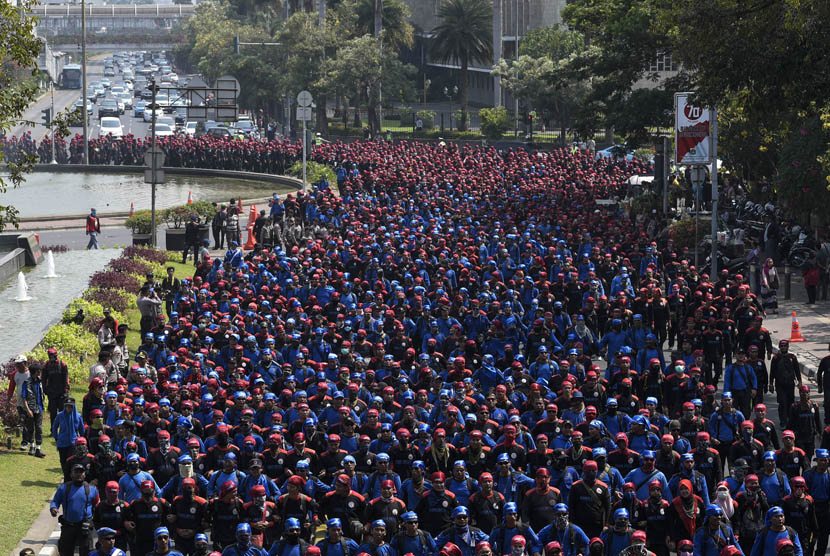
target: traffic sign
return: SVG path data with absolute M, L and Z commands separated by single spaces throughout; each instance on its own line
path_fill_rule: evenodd
M 296 116 L 297 121 L 311 121 L 312 117 L 312 109 L 310 106 L 304 107 L 299 105 L 296 110 L 297 112 L 297 118 Z
M 298 93 L 297 100 L 300 107 L 311 107 L 313 99 L 311 94 L 309 91 L 303 90 Z
M 162 168 L 164 164 L 166 156 L 163 150 L 157 145 L 148 148 L 144 155 L 145 164 L 148 168 L 157 170 Z

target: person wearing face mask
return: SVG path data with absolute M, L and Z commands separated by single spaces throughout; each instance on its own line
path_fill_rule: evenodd
M 637 509 L 631 518 L 636 527 L 644 530 L 650 540 L 648 546 L 657 556 L 669 556 L 667 527 L 669 516 L 668 512 L 670 505 L 668 501 L 662 498 L 662 486 L 658 480 L 652 480 L 649 485 L 649 497 Z
M 762 471 L 758 476 L 761 488 L 765 494 L 771 506 L 777 504 L 787 495 L 791 493 L 788 476 L 782 470 L 777 468 L 777 458 L 775 452 L 770 451 L 763 454 L 763 467 Z
M 216 431 L 212 445 L 207 446 L 208 462 L 210 469 L 216 470 L 221 467 L 226 455 L 230 453 L 238 456 L 239 448 L 231 443 L 230 436 L 230 429 L 225 423 L 221 423 L 216 427 Z M 210 438 L 208 442 L 210 445 Z
M 770 507 L 767 496 L 761 487 L 757 475 L 751 474 L 745 478 L 745 490 L 736 495 L 737 509 L 731 520 L 732 525 L 738 535 L 744 542 L 741 547 L 745 555 L 752 549 L 752 541 L 764 525 L 765 514 Z
M 196 481 L 192 478 L 185 478 L 182 482 L 182 494 L 174 498 L 171 503 L 171 510 L 167 517 L 167 521 L 173 528 L 176 548 L 186 556 L 191 556 L 195 551 L 195 536 L 203 532 L 207 522 L 208 502 L 196 494 Z
M 606 401 L 606 410 L 605 414 L 600 416 L 599 419 L 605 427 L 610 437 L 615 438 L 620 433 L 625 433 L 630 429 L 631 423 L 631 417 L 627 414 L 618 411 L 618 403 L 617 399 L 612 397 Z
M 781 506 L 785 515 L 786 522 L 797 532 L 806 556 L 812 556 L 815 543 L 815 537 L 819 530 L 819 526 L 816 516 L 814 500 L 806 493 L 807 487 L 804 477 L 797 476 L 791 480 L 792 494 L 782 499 Z
M 130 554 L 146 554 L 153 549 L 153 532 L 164 524 L 167 516 L 170 512 L 170 506 L 165 500 L 157 497 L 152 479 L 142 480 L 140 487 L 140 498 L 130 501 L 124 524 L 126 530 L 130 532 Z M 122 484 L 122 495 L 124 489 Z
M 541 544 L 545 545 L 545 556 L 550 554 L 549 548 L 551 543 L 557 543 L 561 556 L 574 556 L 587 554 L 589 539 L 581 527 L 569 522 L 568 506 L 562 503 L 554 505 L 554 516 L 552 522 L 540 530 L 538 536 Z
M 232 451 L 225 454 L 222 463 L 222 469 L 211 475 L 208 488 L 208 494 L 214 496 L 218 494 L 221 486 L 227 481 L 234 483 L 238 487 L 246 479 L 246 473 L 239 471 L 236 467 L 237 456 Z
M 152 486 L 154 494 L 160 495 L 160 490 L 151 474 L 140 469 L 140 457 L 135 453 L 131 453 L 126 458 L 126 473 L 118 480 L 121 493 L 121 498 L 127 502 L 130 503 L 142 497 L 145 482 L 149 482 Z
M 122 467 L 122 459 L 120 455 L 113 451 L 110 437 L 106 435 L 102 435 L 98 440 L 98 451 L 93 460 L 92 471 L 91 475 L 96 485 L 104 485 L 111 481 L 117 481 Z
M 612 523 L 604 529 L 600 537 L 606 549 L 605 552 L 607 556 L 619 556 L 621 552 L 632 544 L 632 538 L 634 531 L 629 522 L 630 515 L 627 509 L 621 508 L 614 511 Z
M 222 486 L 218 496 L 209 501 L 208 506 L 209 521 L 211 526 L 211 537 L 215 549 L 220 550 L 234 543 L 236 527 L 242 520 L 242 512 L 243 502 L 237 495 L 237 487 L 232 481 L 226 481 Z
M 585 462 L 581 479 L 574 482 L 569 494 L 567 507 L 571 509 L 571 520 L 578 526 L 590 537 L 598 536 L 601 532 L 603 524 L 606 523 L 611 511 L 611 498 L 609 487 L 597 478 L 598 472 L 598 465 L 596 461 L 590 460 Z M 554 507 L 554 518 L 558 515 Z
M 693 556 L 694 545 L 692 541 L 684 539 L 677 544 L 677 552 L 678 556 Z
M 669 482 L 669 490 L 673 496 L 677 495 L 677 488 L 680 480 L 687 479 L 692 483 L 693 487 L 694 493 L 702 498 L 705 506 L 709 504 L 709 488 L 705 476 L 700 472 L 695 469 L 695 463 L 693 454 L 689 453 L 681 455 L 681 466 L 680 470 Z
M 475 556 L 475 546 L 480 542 L 488 540 L 488 535 L 476 527 L 469 525 L 469 512 L 465 506 L 457 506 L 452 513 L 453 525 L 447 528 L 439 534 L 435 541 L 437 546 L 444 546 L 448 543 L 452 543 L 459 547 L 462 556 Z
M 125 551 L 128 546 L 124 523 L 125 516 L 127 512 L 127 504 L 118 498 L 119 490 L 118 484 L 114 481 L 110 481 L 104 486 L 105 497 L 95 508 L 93 512 L 93 522 L 96 528 L 100 528 L 104 527 L 109 528 L 115 532 L 115 546 Z
M 56 491 L 50 504 L 50 512 L 53 517 L 58 516 L 58 510 L 62 507 L 62 514 L 59 519 L 61 530 L 58 546 L 59 556 L 73 556 L 76 547 L 79 547 L 80 556 L 88 556 L 91 546 L 91 523 L 94 506 L 98 504 L 99 496 L 97 489 L 85 481 L 85 467 L 80 464 L 74 464 L 71 469 L 71 479 L 61 484 Z
M 694 554 L 697 556 L 717 556 L 730 546 L 735 547 L 736 552 L 729 553 L 743 556 L 744 554 L 739 545 L 732 528 L 728 525 L 722 522 L 722 510 L 717 506 L 710 503 L 705 512 L 705 518 L 704 525 L 696 531 L 694 538 Z
M 612 504 L 611 509 L 612 514 L 617 510 L 622 508 L 629 512 L 629 515 L 633 515 L 637 510 L 642 502 L 637 498 L 635 484 L 631 482 L 627 482 L 623 484 L 622 491 L 622 495 L 620 499 Z
M 235 537 L 236 542 L 226 547 L 222 552 L 222 556 L 266 556 L 267 551 L 257 544 L 255 539 L 256 535 L 249 523 L 240 523 L 236 526 Z
M 815 554 L 820 555 L 826 552 L 830 531 L 830 472 L 827 467 L 830 462 L 830 451 L 824 448 L 816 449 L 816 465 L 807 471 L 804 476 L 807 487 L 815 505 L 816 514 L 819 526 L 816 536 L 816 543 Z
M 250 500 L 243 505 L 242 518 L 249 523 L 252 529 L 252 543 L 259 548 L 272 545 L 278 537 L 276 504 L 268 500 L 265 486 L 258 484 L 250 488 L 248 495 Z
M 694 494 L 691 482 L 687 478 L 679 481 L 678 494 L 672 501 L 668 512 L 669 516 L 667 532 L 669 539 L 668 546 L 670 550 L 677 549 L 682 541 L 693 541 L 696 532 L 704 523 L 704 505 L 702 499 Z
M 157 436 L 158 448 L 151 448 L 147 462 L 147 466 L 157 483 L 162 485 L 166 485 L 177 470 L 177 461 L 181 454 L 180 449 L 171 445 L 170 433 L 165 430 L 159 430 Z
M 729 490 L 729 486 L 726 482 L 722 482 L 717 485 L 715 493 L 714 502 L 717 505 L 723 510 L 723 519 L 725 523 L 730 524 L 736 508 L 737 503 L 733 498 Z
M 542 548 L 541 542 L 536 534 L 530 526 L 521 522 L 519 518 L 518 508 L 516 504 L 508 502 L 504 507 L 504 518 L 500 526 L 496 527 L 491 533 L 489 537 L 489 541 L 495 554 L 500 554 L 505 555 L 510 553 L 510 540 L 519 535 L 523 537 L 529 545 L 528 552 L 534 556 L 538 556 L 541 552 Z
M 785 523 L 786 519 L 784 510 L 778 506 L 773 506 L 766 513 L 764 526 L 760 531 L 754 541 L 751 552 L 751 556 L 778 556 L 781 547 L 785 545 L 780 543 L 785 543 L 789 542 L 793 548 L 793 554 L 796 556 L 802 556 L 803 553 L 801 541 L 797 532 L 791 527 Z M 746 555 L 749 552 L 744 551 Z
M 70 472 L 70 474 L 64 477 L 65 482 L 71 481 L 71 467 L 78 463 L 83 466 L 87 475 L 91 474 L 94 460 L 93 456 L 88 453 L 88 440 L 84 437 L 80 436 L 75 439 L 74 446 L 74 451 L 73 455 L 69 456 L 66 461 L 66 467 Z

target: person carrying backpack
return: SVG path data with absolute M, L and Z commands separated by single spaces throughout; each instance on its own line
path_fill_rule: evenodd
M 777 556 L 778 552 L 778 543 L 782 540 L 789 540 L 793 544 L 795 556 L 803 556 L 802 547 L 797 532 L 791 527 L 785 525 L 785 514 L 783 509 L 779 506 L 773 506 L 767 511 L 765 521 L 765 526 L 759 531 L 749 556 Z

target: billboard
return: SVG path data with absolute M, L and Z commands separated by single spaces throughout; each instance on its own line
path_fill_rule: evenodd
M 676 93 L 674 98 L 675 102 L 675 160 L 677 165 L 711 164 L 711 132 L 710 128 L 712 112 L 709 108 L 702 108 L 689 103 L 688 99 L 693 93 Z

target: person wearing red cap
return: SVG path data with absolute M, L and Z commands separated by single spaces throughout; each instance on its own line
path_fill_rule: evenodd
M 119 487 L 117 481 L 111 480 L 106 482 L 103 489 L 104 493 L 104 497 L 93 510 L 93 523 L 96 529 L 103 527 L 107 527 L 116 531 L 116 542 L 115 546 L 123 550 L 128 548 L 127 538 L 124 526 L 124 522 L 128 506 L 124 501 L 119 499 Z
M 493 488 L 494 484 L 493 476 L 488 472 L 482 472 L 478 478 L 478 483 L 481 490 L 475 493 L 470 497 L 469 504 L 469 509 L 471 516 L 471 522 L 484 532 L 489 535 L 499 522 L 501 520 L 502 512 L 505 502 L 504 496 Z
M 558 503 L 563 501 L 559 489 L 550 486 L 550 472 L 547 467 L 541 467 L 535 471 L 535 484 L 534 488 L 527 490 L 521 499 L 521 515 L 524 522 L 530 524 L 534 531 L 540 531 L 554 519 L 554 507 Z
M 250 524 L 252 531 L 252 544 L 260 548 L 269 547 L 278 539 L 278 532 L 277 523 L 279 516 L 276 510 L 276 505 L 273 501 L 268 499 L 266 488 L 263 484 L 257 484 L 249 489 L 248 496 L 251 501 L 243 503 L 242 514 L 242 519 Z
M 632 523 L 637 527 L 644 530 L 635 532 L 632 541 L 634 545 L 636 535 L 643 534 L 643 545 L 647 536 L 651 539 L 648 546 L 658 556 L 669 556 L 668 537 L 668 528 L 670 513 L 670 503 L 663 498 L 662 484 L 658 480 L 654 480 L 649 483 L 649 497 L 636 509 L 634 514 L 631 518 Z
M 293 475 L 283 484 L 287 491 L 278 498 L 276 502 L 277 511 L 281 516 L 299 519 L 301 535 L 304 539 L 309 540 L 311 533 L 312 514 L 316 516 L 317 510 L 317 506 L 313 499 L 303 492 L 305 481 L 299 475 Z M 284 527 L 285 521 L 282 522 Z
M 147 554 L 153 550 L 153 534 L 157 527 L 165 526 L 167 516 L 171 514 L 170 504 L 156 495 L 156 486 L 150 475 L 140 479 L 129 474 L 128 466 L 128 474 L 123 476 L 119 484 L 122 497 L 130 504 L 124 519 L 124 527 L 129 533 L 130 554 Z M 125 485 L 125 479 L 129 480 L 132 485 L 136 480 L 140 480 L 140 497 L 132 500 L 124 497 Z
M 451 512 L 458 504 L 454 494 L 445 489 L 446 476 L 443 472 L 437 471 L 430 476 L 431 484 L 431 489 L 422 495 L 414 510 L 419 516 L 421 520 L 421 528 L 435 536 L 451 525 Z
M 598 536 L 601 532 L 603 524 L 607 522 L 611 509 L 611 495 L 607 485 L 597 479 L 598 471 L 597 461 L 589 460 L 583 464 L 582 478 L 573 483 L 567 501 L 573 523 L 580 527 L 588 537 Z
M 787 421 L 790 429 L 795 433 L 795 444 L 805 452 L 807 462 L 811 462 L 815 449 L 815 442 L 816 436 L 821 435 L 823 428 L 821 422 L 820 410 L 817 403 L 810 400 L 810 386 L 801 384 L 799 388 L 799 400 L 791 404 Z
M 765 451 L 771 449 L 780 449 L 779 435 L 776 424 L 766 417 L 767 411 L 767 406 L 762 403 L 757 403 L 754 408 L 754 416 L 753 420 L 754 426 L 754 437 L 763 443 Z
M 809 467 L 811 460 L 807 456 L 804 450 L 796 446 L 796 435 L 794 431 L 790 430 L 786 430 L 782 432 L 782 448 L 775 452 L 775 464 L 779 469 L 783 471 L 791 478 L 803 474 Z
M 149 456 L 146 463 L 147 468 L 153 471 L 154 477 L 158 484 L 162 485 L 166 485 L 170 478 L 176 474 L 177 470 L 178 459 L 181 454 L 180 449 L 175 446 L 171 446 L 171 436 L 168 431 L 163 429 L 158 431 L 157 438 L 157 448 L 151 448 Z
M 779 406 L 779 422 L 782 429 L 789 428 L 790 409 L 795 400 L 795 391 L 796 385 L 800 388 L 803 384 L 800 365 L 796 356 L 789 351 L 789 342 L 783 339 L 779 344 L 779 351 L 773 356 L 770 364 L 769 381 L 769 393 L 775 393 L 777 387 L 777 399 Z
M 806 555 L 812 555 L 815 544 L 820 531 L 815 509 L 815 501 L 807 492 L 807 485 L 803 476 L 796 476 L 791 479 L 792 494 L 788 495 L 781 501 L 780 505 L 784 512 L 786 521 L 798 534 L 799 539 L 803 541 L 802 547 Z
M 759 469 L 762 465 L 762 456 L 764 452 L 764 447 L 762 443 L 754 438 L 754 422 L 745 419 L 740 425 L 740 437 L 733 442 L 729 448 L 728 460 L 731 467 L 737 459 L 742 458 L 754 469 Z
M 439 471 L 446 474 L 451 472 L 453 463 L 458 457 L 457 450 L 455 446 L 446 441 L 446 429 L 438 427 L 433 434 L 433 438 L 432 445 L 427 448 L 424 454 L 424 461 L 428 471 L 433 472 Z
M 215 548 L 221 550 L 235 543 L 235 534 L 237 525 L 242 521 L 243 509 L 243 501 L 238 496 L 237 484 L 228 480 L 223 483 L 216 497 L 211 499 L 208 504 L 208 511 L 211 527 L 211 537 Z
M 341 520 L 341 526 L 344 533 L 347 537 L 354 539 L 361 539 L 364 531 L 363 519 L 365 514 L 366 502 L 365 497 L 351 488 L 352 477 L 342 472 L 334 479 L 334 490 L 325 494 L 320 504 L 320 511 L 321 519 L 330 519 L 337 518 Z
M 177 549 L 185 555 L 189 555 L 195 553 L 195 536 L 204 531 L 204 527 L 207 521 L 208 501 L 197 495 L 197 485 L 194 478 L 190 477 L 182 480 L 181 490 L 182 494 L 174 498 L 170 503 L 170 514 L 167 519 L 168 524 L 172 524 L 172 531 L 176 544 Z
M 401 517 L 407 510 L 406 504 L 400 499 L 395 496 L 396 490 L 395 483 L 390 479 L 383 479 L 380 483 L 380 496 L 374 498 L 367 503 L 364 522 L 371 523 L 378 519 L 383 520 L 386 524 L 386 534 L 385 538 L 388 542 L 398 531 L 398 524 Z
M 516 425 L 509 424 L 504 427 L 502 441 L 495 446 L 491 452 L 493 460 L 497 459 L 499 455 L 506 453 L 510 458 L 511 464 L 514 469 L 520 471 L 526 469 L 527 449 L 516 441 L 517 431 Z

